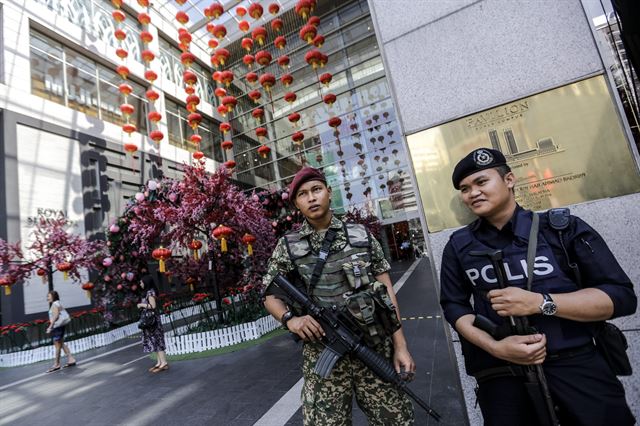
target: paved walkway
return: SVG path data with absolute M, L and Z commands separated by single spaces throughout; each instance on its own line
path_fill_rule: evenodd
M 301 361 L 300 346 L 284 335 L 241 351 L 202 359 L 172 362 L 169 371 L 153 375 L 146 371 L 153 364 L 142 352 L 136 338 L 126 339 L 108 347 L 78 354 L 78 366 L 47 375 L 41 374 L 51 362 L 0 370 L 0 425 L 133 425 L 302 425 L 299 407 L 299 390 Z M 424 258 L 407 278 L 398 294 L 407 338 L 418 367 L 418 375 L 411 388 L 437 410 L 443 417 L 442 425 L 462 425 L 466 423 L 455 366 L 451 360 L 428 261 Z M 412 263 L 394 264 L 391 277 L 396 282 Z M 436 423 L 417 407 L 416 411 L 417 425 L 431 425 Z M 354 408 L 354 426 L 367 425 L 363 414 Z

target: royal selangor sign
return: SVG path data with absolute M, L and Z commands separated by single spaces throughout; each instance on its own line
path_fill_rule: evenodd
M 517 178 L 516 199 L 524 208 L 540 210 L 604 198 L 624 195 L 640 191 L 640 180 L 630 147 L 603 76 L 597 76 L 490 109 L 408 136 L 408 143 L 429 231 L 434 232 L 463 225 L 470 222 L 473 218 L 461 201 L 451 182 L 451 174 L 456 163 L 472 150 L 482 146 L 501 150 Z

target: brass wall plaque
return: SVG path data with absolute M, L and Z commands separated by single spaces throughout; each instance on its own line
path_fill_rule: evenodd
M 640 177 L 603 75 L 591 78 L 506 104 L 411 135 L 407 138 L 429 231 L 434 232 L 467 224 L 474 218 L 462 203 L 451 182 L 451 174 L 456 163 L 473 149 L 481 147 L 490 147 L 501 150 L 518 179 L 516 187 L 516 199 L 525 209 L 540 210 L 598 199 L 623 195 L 640 191 Z

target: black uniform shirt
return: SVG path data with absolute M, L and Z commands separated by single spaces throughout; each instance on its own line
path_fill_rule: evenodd
M 613 318 L 633 314 L 637 307 L 637 299 L 630 279 L 622 269 L 601 236 L 585 222 L 576 216 L 571 216 L 570 224 L 563 238 L 571 260 L 577 264 L 582 277 L 582 286 L 598 288 L 607 294 L 612 299 L 614 306 Z M 468 279 L 450 241 L 445 247 L 442 260 L 440 301 L 445 318 L 452 326 L 462 316 L 475 313 L 471 304 L 472 286 Z M 531 213 L 518 205 L 512 218 L 500 231 L 483 219 L 479 219 L 469 225 L 475 237 L 488 246 L 501 249 L 510 244 L 514 237 L 513 231 L 519 216 Z M 567 276 L 574 277 L 560 244 L 557 231 L 549 227 L 546 214 L 541 214 L 540 230 L 550 246 L 560 266 Z

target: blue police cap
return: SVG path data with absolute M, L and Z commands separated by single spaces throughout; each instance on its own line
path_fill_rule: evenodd
M 459 189 L 460 182 L 466 177 L 479 171 L 506 165 L 508 167 L 505 156 L 500 151 L 489 148 L 480 148 L 471 152 L 456 164 L 452 176 L 453 185 L 455 189 Z

